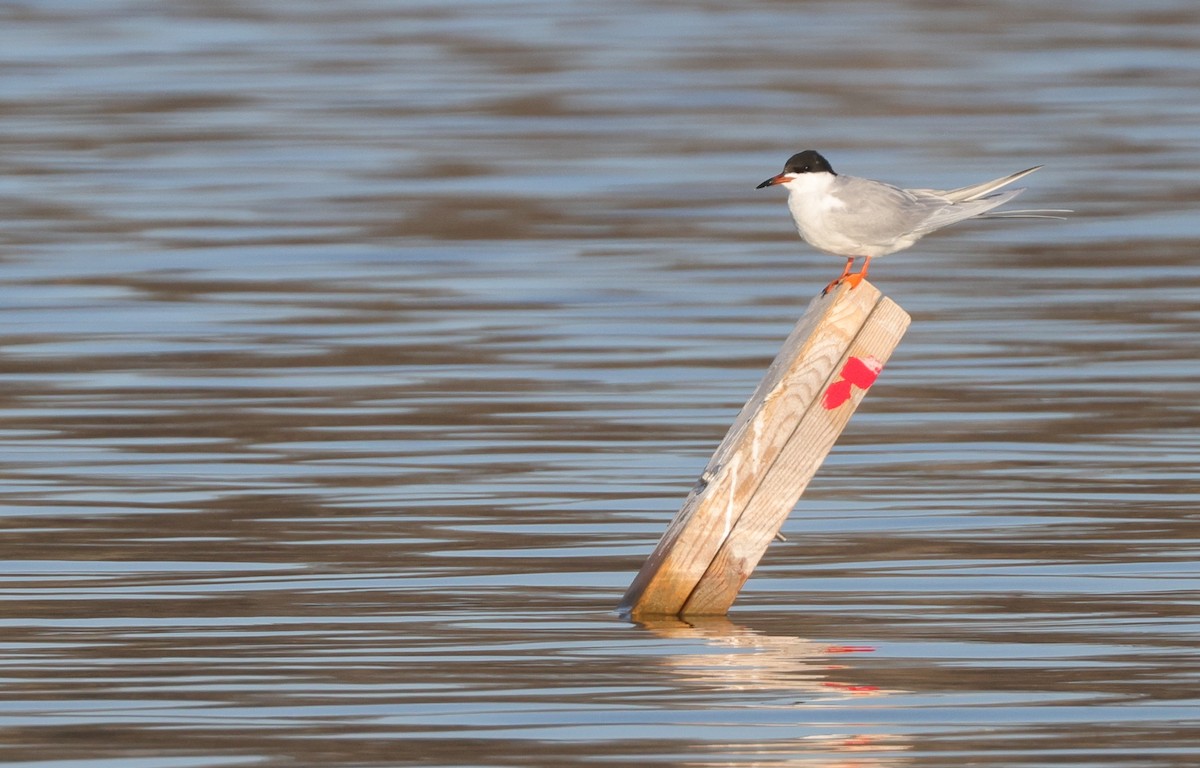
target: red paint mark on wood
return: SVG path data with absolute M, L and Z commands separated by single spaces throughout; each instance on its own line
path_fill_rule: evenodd
M 854 387 L 866 390 L 873 384 L 882 368 L 883 364 L 871 355 L 863 358 L 855 357 L 848 358 L 840 373 L 837 381 L 830 385 L 823 396 L 822 403 L 825 409 L 829 410 L 839 407 L 850 399 Z

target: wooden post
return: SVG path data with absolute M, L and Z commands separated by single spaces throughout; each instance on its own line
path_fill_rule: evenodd
M 630 617 L 722 615 L 726 613 L 895 347 L 911 321 L 909 315 L 865 280 L 852 290 L 847 284 L 812 300 L 754 393 L 742 409 L 681 508 L 625 594 L 619 610 Z

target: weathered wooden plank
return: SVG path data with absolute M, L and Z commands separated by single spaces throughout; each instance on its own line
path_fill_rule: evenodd
M 711 459 L 705 471 L 623 598 L 620 610 L 631 615 L 708 615 L 725 613 L 789 513 L 908 325 L 908 315 L 866 281 L 853 290 L 845 285 L 833 293 L 813 300 Z
M 836 441 L 866 392 L 866 388 L 851 385 L 844 387 L 846 399 L 837 404 L 823 402 L 830 387 L 844 380 L 836 373 L 820 394 L 810 403 L 772 466 L 766 470 L 733 529 L 725 539 L 710 565 L 681 610 L 681 615 L 724 614 L 729 608 Z M 884 298 L 878 304 L 834 369 L 842 372 L 852 359 L 861 361 L 872 381 L 899 341 L 909 322 L 909 316 L 889 299 Z

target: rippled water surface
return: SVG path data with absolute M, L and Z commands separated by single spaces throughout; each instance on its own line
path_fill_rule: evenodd
M 1199 258 L 1200 7 L 1193 2 L 801 2 L 61 2 L 0 2 L 0 431 L 0 663 L 0 762 L 21 765 L 203 766 L 248 765 L 1035 767 L 1159 768 L 1200 763 Z M 1021 203 L 1076 209 L 1069 221 L 965 223 L 873 265 L 872 281 L 914 316 L 909 333 L 726 619 L 632 625 L 614 614 L 618 600 L 806 304 L 842 265 L 797 241 L 779 190 L 754 191 L 793 151 L 820 148 L 840 171 L 924 187 L 956 187 L 1042 163 Z

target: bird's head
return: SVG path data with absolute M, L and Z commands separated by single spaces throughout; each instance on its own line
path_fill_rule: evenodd
M 831 176 L 837 176 L 828 161 L 819 153 L 813 150 L 805 150 L 790 157 L 786 163 L 782 172 L 758 184 L 757 189 L 779 184 L 785 184 L 800 177 L 804 174 L 827 174 Z

